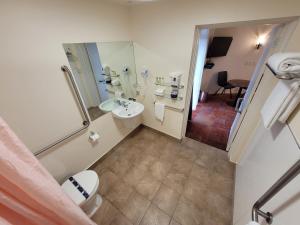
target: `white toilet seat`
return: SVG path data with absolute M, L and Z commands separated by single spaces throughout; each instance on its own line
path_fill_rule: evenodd
M 81 206 L 85 204 L 88 200 L 94 196 L 98 189 L 99 184 L 99 180 L 98 176 L 96 172 L 91 170 L 85 170 L 74 175 L 73 178 L 79 185 L 77 186 L 73 185 L 74 181 L 73 182 L 69 179 L 65 181 L 62 185 L 62 188 L 67 195 L 78 205 Z M 88 199 L 78 188 L 80 185 L 87 194 L 88 194 Z

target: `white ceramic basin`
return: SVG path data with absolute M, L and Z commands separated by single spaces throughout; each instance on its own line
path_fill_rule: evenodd
M 141 114 L 144 110 L 144 105 L 138 102 L 131 101 L 124 99 L 118 99 L 121 101 L 121 105 L 118 107 L 112 110 L 113 115 L 118 118 L 121 119 L 127 119 L 135 117 Z
M 115 98 L 111 98 L 113 99 L 109 99 L 103 102 L 99 105 L 100 110 L 106 113 L 109 112 L 110 112 L 114 109 L 120 106 L 118 103 L 117 103 Z

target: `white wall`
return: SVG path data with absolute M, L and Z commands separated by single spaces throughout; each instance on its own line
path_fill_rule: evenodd
M 201 90 L 210 93 L 214 93 L 219 87 L 217 84 L 217 73 L 221 71 L 228 71 L 228 80 L 233 79 L 241 79 L 250 80 L 258 60 L 262 54 L 263 48 L 256 49 L 256 42 L 259 35 L 268 35 L 271 30 L 273 26 L 271 25 L 253 25 L 251 26 L 243 26 L 224 28 L 220 28 L 214 29 L 213 36 L 220 37 L 232 37 L 233 39 L 229 49 L 226 56 L 220 57 L 210 58 L 216 65 L 211 69 L 205 69 L 204 71 Z
M 236 179 L 234 201 L 234 225 L 244 225 L 251 220 L 251 210 L 253 205 L 277 180 L 282 175 L 300 158 L 300 151 L 287 126 L 283 127 L 278 125 L 270 131 L 264 128 L 261 122 L 250 148 L 249 147 L 250 152 L 242 165 L 238 165 L 236 169 Z M 297 177 L 281 191 L 269 202 L 262 208 L 265 211 L 275 212 L 273 225 L 281 225 L 285 224 L 292 225 L 299 225 L 299 214 L 300 204 L 299 195 L 300 177 Z
M 0 14 L 1 40 L 0 45 L 0 72 L 1 76 L 0 89 L 0 114 L 30 149 L 35 151 L 57 139 L 82 126 L 82 119 L 64 75 L 60 70 L 60 66 L 64 64 L 68 65 L 68 61 L 61 44 L 69 43 L 130 40 L 128 8 L 97 0 L 82 1 L 78 0 L 59 0 L 47 1 L 29 0 L 19 1 L 1 1 Z M 92 122 L 89 130 L 66 143 L 39 157 L 41 161 L 57 180 L 61 182 L 64 177 L 79 171 L 87 167 L 99 158 L 127 135 L 140 121 L 134 122 L 132 127 L 112 118 L 111 114 L 107 114 Z M 100 140 L 98 144 L 93 145 L 88 142 L 88 135 L 91 130 L 99 132 Z
M 183 71 L 183 82 L 185 89 L 181 92 L 184 98 L 184 101 L 173 103 L 167 100 L 164 102 L 180 109 L 185 106 L 185 102 L 190 100 L 185 98 L 187 89 L 187 84 L 189 76 L 190 63 L 192 52 L 194 33 L 196 25 L 206 25 L 220 23 L 221 28 L 227 22 L 237 22 L 289 16 L 295 16 L 300 14 L 299 1 L 293 0 L 289 0 L 288 4 L 279 0 L 275 1 L 270 0 L 264 1 L 255 0 L 242 2 L 233 0 L 225 1 L 211 0 L 213 1 L 198 1 L 194 0 L 186 1 L 175 0 L 173 1 L 159 1 L 143 4 L 131 5 L 130 12 L 132 27 L 132 37 L 139 49 L 135 52 L 138 78 L 141 70 L 144 66 L 148 67 L 153 77 L 158 76 L 163 76 L 167 77 L 168 73 L 175 71 Z M 167 110 L 166 120 L 162 125 L 154 119 L 153 105 L 154 97 L 153 93 L 154 89 L 154 78 L 149 78 L 146 82 L 146 95 L 143 100 L 145 105 L 144 122 L 146 125 L 159 130 L 180 139 L 185 132 L 185 123 L 187 116 L 187 110 L 183 113 Z

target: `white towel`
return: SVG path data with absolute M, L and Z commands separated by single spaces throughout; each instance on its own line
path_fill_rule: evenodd
M 121 84 L 119 79 L 113 79 L 111 82 L 112 85 L 115 86 L 119 86 Z
M 247 224 L 248 225 L 261 225 L 259 223 L 252 221 Z
M 269 128 L 278 120 L 283 123 L 287 120 L 288 117 L 296 107 L 300 101 L 299 88 L 299 82 L 295 81 L 284 81 L 280 80 L 277 84 L 268 98 L 265 103 L 262 109 L 261 108 L 261 113 L 264 125 L 267 128 Z
M 163 122 L 164 118 L 165 105 L 164 103 L 156 102 L 155 103 L 155 108 L 154 106 L 155 110 L 154 109 L 155 113 L 155 117 L 160 121 Z
M 276 53 L 271 56 L 268 60 L 268 64 L 273 70 L 276 74 L 283 75 L 288 73 L 299 74 L 299 78 L 300 76 L 300 53 L 286 52 L 288 53 Z
M 279 122 L 284 123 L 285 123 L 291 114 L 293 112 L 300 102 L 300 93 L 299 88 L 296 93 L 292 99 L 291 100 L 290 104 L 286 107 L 284 111 L 280 116 L 278 119 Z

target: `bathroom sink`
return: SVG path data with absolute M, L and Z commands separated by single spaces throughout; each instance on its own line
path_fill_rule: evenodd
M 110 112 L 114 109 L 120 106 L 119 105 L 118 103 L 117 103 L 115 98 L 110 98 L 112 99 L 109 99 L 103 102 L 99 105 L 100 110 L 106 113 L 109 112 Z
M 135 117 L 141 114 L 144 110 L 144 105 L 138 102 L 131 101 L 124 99 L 119 99 L 119 107 L 116 108 L 112 110 L 113 115 L 118 118 L 121 119 L 127 119 Z

